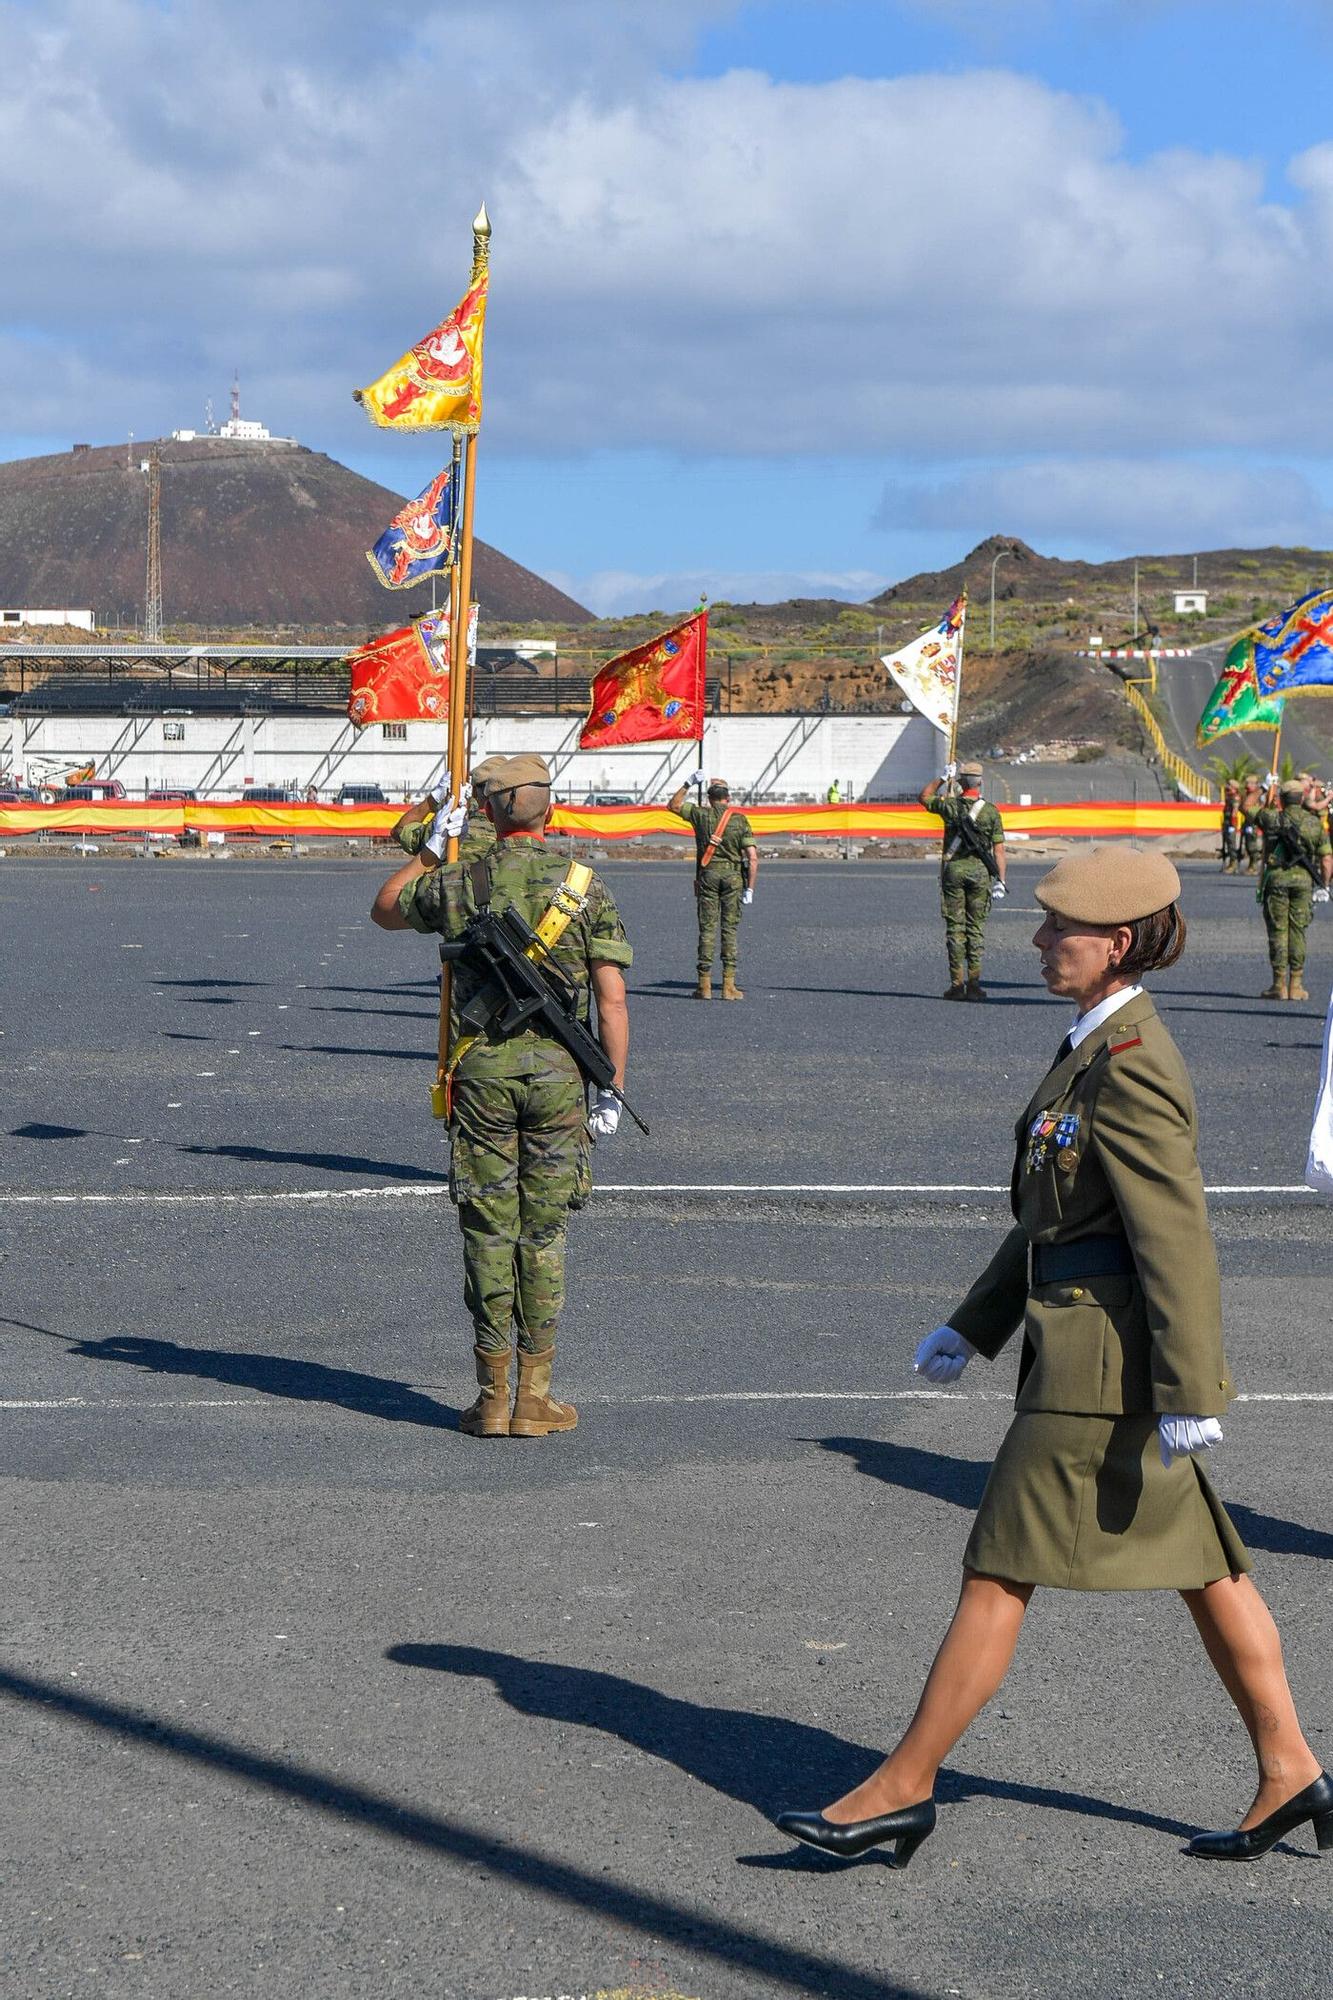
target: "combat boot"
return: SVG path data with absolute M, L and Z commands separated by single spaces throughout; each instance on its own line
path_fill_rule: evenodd
M 1309 1001 L 1310 995 L 1304 984 L 1301 971 L 1293 971 L 1290 975 L 1287 996 L 1288 1001 Z
M 734 970 L 724 969 L 721 996 L 724 1001 L 739 1001 L 744 999 L 744 993 L 736 984 Z
M 1264 1000 L 1283 1001 L 1288 998 L 1288 976 L 1285 971 L 1279 972 L 1275 968 L 1271 985 L 1259 997 Z
M 951 967 L 950 978 L 950 984 L 941 996 L 944 1000 L 953 1001 L 964 1001 L 967 997 L 967 991 L 961 970 L 955 972 Z
M 988 996 L 981 984 L 979 974 L 969 974 L 965 992 L 966 1001 L 986 1001 Z
M 700 972 L 697 977 L 697 984 L 691 997 L 701 1000 L 712 1000 L 712 990 L 711 973 Z
M 508 1425 L 509 1435 L 517 1437 L 541 1437 L 552 1433 L 572 1430 L 576 1426 L 578 1413 L 574 1406 L 562 1404 L 550 1397 L 549 1393 L 555 1349 L 553 1345 L 539 1353 L 527 1352 L 520 1348 L 518 1354 L 518 1382 L 513 1411 Z
M 512 1349 L 494 1350 L 475 1346 L 476 1376 L 482 1390 L 475 1402 L 461 1415 L 459 1428 L 465 1434 L 482 1437 L 510 1436 L 509 1373 Z

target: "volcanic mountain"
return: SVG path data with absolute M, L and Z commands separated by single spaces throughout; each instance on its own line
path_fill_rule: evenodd
M 401 622 L 431 606 L 431 582 L 390 593 L 378 581 L 365 556 L 402 504 L 402 497 L 353 472 L 327 456 L 290 443 L 202 438 L 160 441 L 160 527 L 165 629 L 359 634 Z M 0 604 L 11 607 L 92 607 L 101 626 L 137 626 L 143 621 L 149 483 L 141 468 L 153 445 L 136 441 L 132 446 L 97 447 L 0 464 Z M 585 623 L 592 615 L 554 586 L 478 539 L 472 588 L 485 624 Z

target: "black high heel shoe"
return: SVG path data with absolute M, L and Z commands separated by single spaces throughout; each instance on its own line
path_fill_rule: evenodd
M 1309 1821 L 1313 1824 L 1318 1850 L 1322 1853 L 1333 1849 L 1333 1780 L 1327 1772 L 1323 1773 L 1301 1792 L 1258 1824 L 1249 1829 L 1197 1835 L 1190 1842 L 1185 1852 L 1196 1857 L 1236 1861 L 1254 1860 L 1266 1853 L 1285 1835 Z
M 775 1822 L 779 1830 L 833 1857 L 853 1859 L 876 1845 L 890 1841 L 897 1843 L 891 1865 L 899 1870 L 907 1867 L 914 1852 L 936 1827 L 936 1807 L 932 1798 L 912 1806 L 866 1820 L 843 1824 L 830 1823 L 821 1812 L 780 1812 Z

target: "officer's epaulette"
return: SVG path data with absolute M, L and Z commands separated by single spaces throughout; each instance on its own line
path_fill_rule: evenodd
M 1142 1037 L 1136 1036 L 1130 1039 L 1108 1045 L 1108 1054 L 1116 1055 L 1138 1046 L 1142 1046 Z

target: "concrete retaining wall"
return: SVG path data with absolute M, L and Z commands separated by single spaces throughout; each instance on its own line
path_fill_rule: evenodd
M 167 787 L 234 796 L 248 783 L 334 791 L 345 783 L 377 783 L 391 796 L 419 795 L 443 774 L 443 729 L 437 724 L 408 723 L 403 741 L 388 738 L 380 724 L 359 731 L 340 718 L 277 716 L 0 717 L 0 771 L 8 782 L 30 783 L 95 760 L 97 777 L 118 779 L 132 796 Z M 835 778 L 845 800 L 906 798 L 941 768 L 943 738 L 921 717 L 778 716 L 710 718 L 705 732 L 705 770 L 726 776 L 736 793 L 751 797 L 824 796 Z M 478 721 L 474 731 L 474 758 L 532 750 L 548 758 L 558 794 L 579 802 L 593 792 L 613 792 L 644 800 L 665 798 L 697 765 L 694 743 L 648 745 L 631 750 L 578 753 L 579 719 L 534 716 Z

